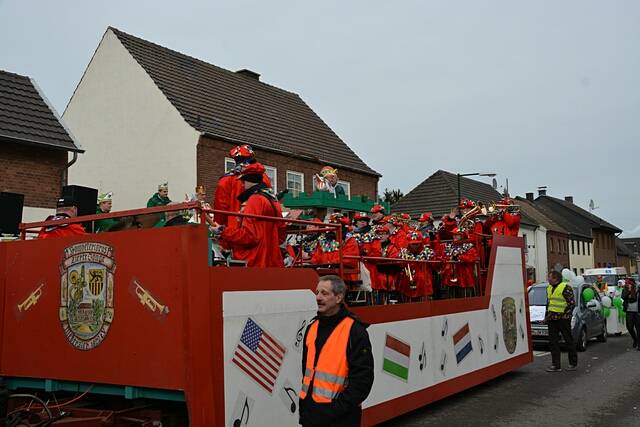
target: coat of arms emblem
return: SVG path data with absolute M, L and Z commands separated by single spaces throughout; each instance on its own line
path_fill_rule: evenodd
M 65 336 L 73 347 L 82 350 L 91 350 L 100 344 L 106 336 L 114 317 L 113 297 L 115 264 L 113 257 L 113 248 L 105 244 L 92 242 L 86 242 L 73 245 L 64 249 L 64 256 L 60 266 L 61 278 L 61 302 L 59 310 L 59 316 Z
M 502 317 L 503 337 L 507 351 L 511 354 L 515 351 L 517 343 L 517 335 L 516 312 L 515 300 L 511 297 L 507 297 L 502 300 Z

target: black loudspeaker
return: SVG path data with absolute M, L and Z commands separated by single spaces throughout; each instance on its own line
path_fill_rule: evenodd
M 24 198 L 23 194 L 4 192 L 0 192 L 0 234 L 19 234 L 18 226 L 22 220 Z
M 63 186 L 62 193 L 62 198 L 72 198 L 76 203 L 78 212 L 78 216 L 91 215 L 96 213 L 98 190 L 96 189 L 74 185 Z

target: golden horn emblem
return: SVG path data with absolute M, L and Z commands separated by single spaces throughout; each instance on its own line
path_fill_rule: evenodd
M 32 307 L 36 305 L 39 299 L 42 295 L 42 289 L 45 284 L 41 284 L 38 288 L 33 291 L 23 302 L 17 305 L 18 311 L 23 312 L 27 311 Z
M 160 304 L 153 296 L 136 281 L 134 279 L 135 289 L 135 293 L 139 299 L 139 302 L 153 312 L 157 312 L 160 314 L 168 314 L 169 310 L 168 306 Z

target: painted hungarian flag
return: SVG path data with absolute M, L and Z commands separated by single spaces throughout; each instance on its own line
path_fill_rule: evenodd
M 410 360 L 410 345 L 386 333 L 385 347 L 383 357 L 383 371 L 406 381 L 408 379 Z
M 458 364 L 473 350 L 472 345 L 470 332 L 468 323 L 467 323 L 457 331 L 453 337 L 454 350 L 456 355 L 456 360 Z

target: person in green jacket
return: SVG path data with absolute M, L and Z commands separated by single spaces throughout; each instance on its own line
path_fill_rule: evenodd
M 172 202 L 171 201 L 168 196 L 168 182 L 158 185 L 158 191 L 149 199 L 147 203 L 147 207 L 151 207 L 164 206 Z M 158 222 L 153 227 L 164 227 L 166 220 L 166 214 L 162 213 Z
M 168 183 L 166 182 L 158 186 L 158 191 L 149 199 L 147 203 L 147 207 L 151 207 L 164 206 L 170 203 L 171 201 L 168 196 Z
M 98 202 L 96 210 L 96 214 L 101 214 L 110 213 L 112 206 L 112 199 L 113 193 L 111 192 L 99 194 L 97 201 Z M 119 223 L 119 220 L 115 218 L 108 218 L 96 221 L 95 222 L 95 231 L 96 233 L 109 231 L 114 225 Z

